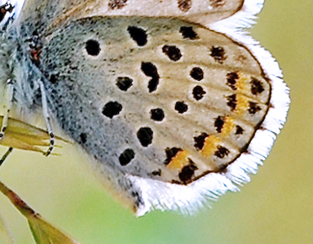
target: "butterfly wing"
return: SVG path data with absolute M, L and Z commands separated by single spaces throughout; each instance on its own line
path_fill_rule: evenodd
M 176 209 L 192 211 L 209 199 L 213 199 L 229 190 L 237 190 L 236 185 L 249 181 L 248 173 L 255 173 L 258 165 L 266 156 L 286 116 L 289 100 L 284 83 L 278 77 L 280 73 L 279 68 L 268 52 L 256 47 L 252 51 L 228 36 L 206 28 L 216 21 L 232 16 L 237 12 L 248 13 L 250 17 L 261 8 L 263 0 L 223 0 L 195 1 L 189 0 L 147 1 L 131 0 L 89 1 L 65 1 L 27 0 L 17 23 L 21 27 L 20 36 L 36 36 L 25 40 L 40 40 L 32 51 L 30 43 L 24 43 L 25 54 L 32 52 L 33 66 L 37 77 L 44 82 L 50 112 L 63 130 L 85 150 L 94 162 L 103 179 L 140 215 L 154 208 L 163 209 Z M 235 14 L 241 20 L 235 25 L 248 22 L 245 15 Z M 31 77 L 32 72 L 16 77 Z M 247 38 L 246 44 L 255 43 Z M 217 30 L 225 25 L 214 26 Z M 257 57 L 267 58 L 264 62 Z
M 169 0 L 165 1 L 147 0 L 86 0 L 57 0 L 53 1 L 49 0 L 27 0 L 24 5 L 22 14 L 20 20 L 23 22 L 33 23 L 32 28 L 40 32 L 50 33 L 61 26 L 67 23 L 68 21 L 86 17 L 97 16 L 144 16 L 159 17 L 166 16 L 179 17 L 192 22 L 201 24 L 206 26 L 210 23 L 226 18 L 241 10 L 244 4 L 244 0 L 210 0 L 206 1 L 198 0 Z
M 59 124 L 69 136 L 75 140 L 97 163 L 105 178 L 126 194 L 135 210 L 142 209 L 149 209 L 145 196 L 155 194 L 154 201 L 165 203 L 172 194 L 162 193 L 163 189 L 170 189 L 172 185 L 192 189 L 193 185 L 207 177 L 215 177 L 226 172 L 229 165 L 233 164 L 247 149 L 250 142 L 260 127 L 271 105 L 271 83 L 257 60 L 248 49 L 224 35 L 194 24 L 175 19 L 138 17 L 93 17 L 75 21 L 56 32 L 42 50 L 39 68 L 45 76 L 45 85 L 51 110 Z M 207 195 L 215 190 L 216 183 L 204 185 Z M 157 187 L 147 192 L 143 187 L 161 184 L 162 188 Z M 140 186 L 135 178 L 148 180 Z

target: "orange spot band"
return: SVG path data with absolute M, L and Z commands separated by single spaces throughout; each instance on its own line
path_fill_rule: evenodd
M 222 130 L 222 136 L 224 136 L 224 137 L 229 135 L 235 126 L 234 121 L 235 120 L 231 117 L 227 117 L 229 116 L 225 117 L 224 122 L 224 124 Z
M 221 141 L 219 137 L 213 135 L 209 135 L 205 140 L 204 145 L 201 151 L 201 154 L 205 157 L 210 157 L 216 151 L 217 147 L 220 143 Z
M 248 98 L 242 95 L 237 95 L 237 105 L 235 111 L 236 114 L 240 115 L 244 113 L 248 110 L 249 104 Z
M 181 151 L 180 151 L 175 155 L 167 166 L 170 169 L 181 169 L 185 166 L 189 164 L 189 160 L 188 158 L 189 152 L 185 150 Z

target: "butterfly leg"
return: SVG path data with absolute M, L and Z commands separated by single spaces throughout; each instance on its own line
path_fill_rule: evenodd
M 3 139 L 5 132 L 6 129 L 8 124 L 9 113 L 10 113 L 13 101 L 13 91 L 14 85 L 12 79 L 8 79 L 7 82 L 6 90 L 5 92 L 5 96 L 7 103 L 5 106 L 5 113 L 3 119 L 1 128 L 0 133 L 0 141 Z
M 41 93 L 42 103 L 43 113 L 47 129 L 50 139 L 50 144 L 48 149 L 45 153 L 45 156 L 48 156 L 52 151 L 54 147 L 55 141 L 54 133 L 53 133 L 52 129 L 50 116 L 48 110 L 47 100 L 44 86 L 42 82 L 40 80 L 39 85 L 40 83 L 40 89 Z

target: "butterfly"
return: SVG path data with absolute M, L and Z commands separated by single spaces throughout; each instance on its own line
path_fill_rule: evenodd
M 26 0 L 18 17 L 11 14 L 15 8 L 8 2 L 0 7 L 1 13 L 0 80 L 4 83 L 8 102 L 0 136 L 4 138 L 10 109 L 12 104 L 27 114 L 41 113 L 46 122 L 47 132 L 50 136 L 50 146 L 46 154 L 50 154 L 54 144 L 53 127 L 61 128 L 67 136 L 89 155 L 90 161 L 109 189 L 139 216 L 154 209 L 193 212 L 228 191 L 237 191 L 239 185 L 249 181 L 249 174 L 254 173 L 267 155 L 286 118 L 289 102 L 288 89 L 284 82 L 278 65 L 269 52 L 260 47 L 253 39 L 244 34 L 243 28 L 249 27 L 264 4 L 262 0 L 169 0 L 165 1 L 147 0 L 105 0 L 101 1 L 89 0 Z

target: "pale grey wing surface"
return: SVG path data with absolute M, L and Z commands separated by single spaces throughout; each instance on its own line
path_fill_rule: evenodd
M 34 28 L 39 32 L 44 30 L 50 33 L 61 26 L 65 24 L 69 21 L 85 17 L 98 16 L 127 16 L 174 17 L 178 17 L 192 22 L 201 24 L 205 26 L 210 23 L 226 18 L 241 10 L 245 1 L 241 0 L 168 0 L 164 1 L 152 0 L 52 0 L 26 0 L 20 19 L 23 22 L 27 22 L 32 23 Z
M 93 158 L 101 165 L 105 177 L 117 181 L 125 175 L 132 175 L 177 184 L 188 184 L 209 173 L 223 171 L 230 164 L 245 150 L 268 111 L 271 92 L 271 86 L 258 62 L 247 49 L 224 35 L 183 21 L 163 18 L 123 17 L 93 17 L 73 22 L 53 35 L 41 53 L 39 67 L 46 79 L 44 80 L 50 109 L 61 127 L 72 138 Z

